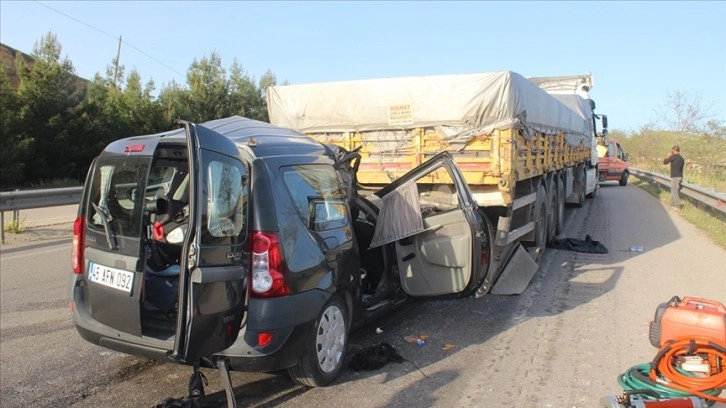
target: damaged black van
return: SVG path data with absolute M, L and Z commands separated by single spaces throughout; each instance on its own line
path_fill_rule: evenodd
M 487 265 L 491 249 L 491 226 L 481 214 L 453 159 L 446 153 L 439 154 L 373 195 L 356 186 L 355 172 L 361 153 L 321 144 L 299 132 L 236 116 L 198 124 L 180 121 L 181 128 L 162 133 L 121 139 L 108 145 L 93 162 L 87 178 L 74 229 L 69 291 L 73 321 L 83 339 L 109 349 L 193 366 L 195 376 L 199 367 L 218 367 L 224 376 L 227 370 L 260 371 L 287 369 L 293 380 L 310 387 L 330 384 L 341 369 L 351 329 L 390 310 L 408 297 L 464 296 L 476 290 L 488 277 Z M 446 192 L 430 182 L 444 177 L 455 182 Z

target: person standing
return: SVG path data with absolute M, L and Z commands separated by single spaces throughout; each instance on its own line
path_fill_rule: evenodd
M 680 149 L 678 145 L 675 145 L 664 160 L 662 164 L 670 164 L 671 192 L 671 207 L 676 210 L 679 210 L 681 205 L 680 198 L 680 191 L 683 175 L 683 171 L 685 162 L 683 157 L 680 154 Z

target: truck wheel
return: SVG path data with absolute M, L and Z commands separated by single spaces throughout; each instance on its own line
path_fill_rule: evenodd
M 547 210 L 548 219 L 547 222 L 547 243 L 551 242 L 554 238 L 556 234 L 557 220 L 557 210 L 556 212 L 557 204 L 557 184 L 553 179 L 551 183 L 549 183 L 547 190 L 548 203 Z
M 535 226 L 535 246 L 540 249 L 539 259 L 540 259 L 546 248 L 548 225 L 547 203 L 546 199 L 547 199 L 545 188 L 540 184 L 537 191 L 537 199 L 535 203 L 535 210 L 534 214 Z
M 560 233 L 564 230 L 565 212 L 565 188 L 563 179 L 560 178 L 556 184 L 556 190 L 557 200 L 556 213 L 557 217 L 556 224 L 556 234 Z
M 342 368 L 348 341 L 349 325 L 347 319 L 346 307 L 339 297 L 335 295 L 324 307 L 316 320 L 313 328 L 309 333 L 306 346 L 305 354 L 298 364 L 288 369 L 289 376 L 299 384 L 311 387 L 325 386 L 332 382 L 338 375 Z
M 596 185 L 594 190 L 591 193 L 587 194 L 587 198 L 591 199 L 595 199 L 596 198 L 599 187 Z
M 585 203 L 586 196 L 585 191 L 586 187 L 585 184 L 586 182 L 585 177 L 585 173 L 586 172 L 582 171 L 579 174 L 578 181 L 580 182 L 576 183 L 579 185 L 578 200 L 575 205 L 579 208 L 583 206 Z
M 622 186 L 626 186 L 628 181 L 628 173 L 626 172 L 624 172 L 619 181 L 619 185 Z

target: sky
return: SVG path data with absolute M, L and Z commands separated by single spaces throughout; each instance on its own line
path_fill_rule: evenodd
M 49 32 L 54 33 L 79 76 L 91 79 L 98 73 L 104 74 L 117 53 L 121 36 L 120 63 L 129 71 L 136 68 L 144 82 L 153 79 L 157 89 L 173 80 L 186 84 L 186 72 L 193 61 L 217 52 L 227 70 L 235 59 L 257 80 L 267 69 L 293 84 L 392 77 L 510 71 L 529 77 L 592 74 L 595 82 L 590 94 L 596 102 L 598 112 L 608 114 L 610 128 L 631 132 L 649 124 L 666 127 L 661 112 L 668 112 L 668 97 L 678 91 L 701 98 L 703 110 L 717 120 L 726 121 L 726 1 L 629 1 L 500 2 L 488 1 L 318 2 L 110 1 L 0 1 L 0 43 L 30 54 L 35 44 Z

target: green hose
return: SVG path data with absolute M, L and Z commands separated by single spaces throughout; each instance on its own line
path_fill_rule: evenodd
M 622 374 L 618 376 L 618 383 L 626 392 L 635 391 L 630 393 L 640 395 L 643 399 L 652 400 L 655 398 L 649 393 L 638 393 L 637 391 L 645 390 L 657 393 L 661 397 L 658 399 L 680 398 L 692 396 L 691 394 L 670 388 L 663 384 L 652 381 L 649 376 L 650 368 L 650 364 L 640 364 L 632 367 Z M 718 396 L 722 390 L 719 389 L 703 391 L 709 395 Z M 709 406 L 713 405 L 714 401 L 705 401 Z M 689 375 L 691 374 L 682 370 L 683 375 Z

